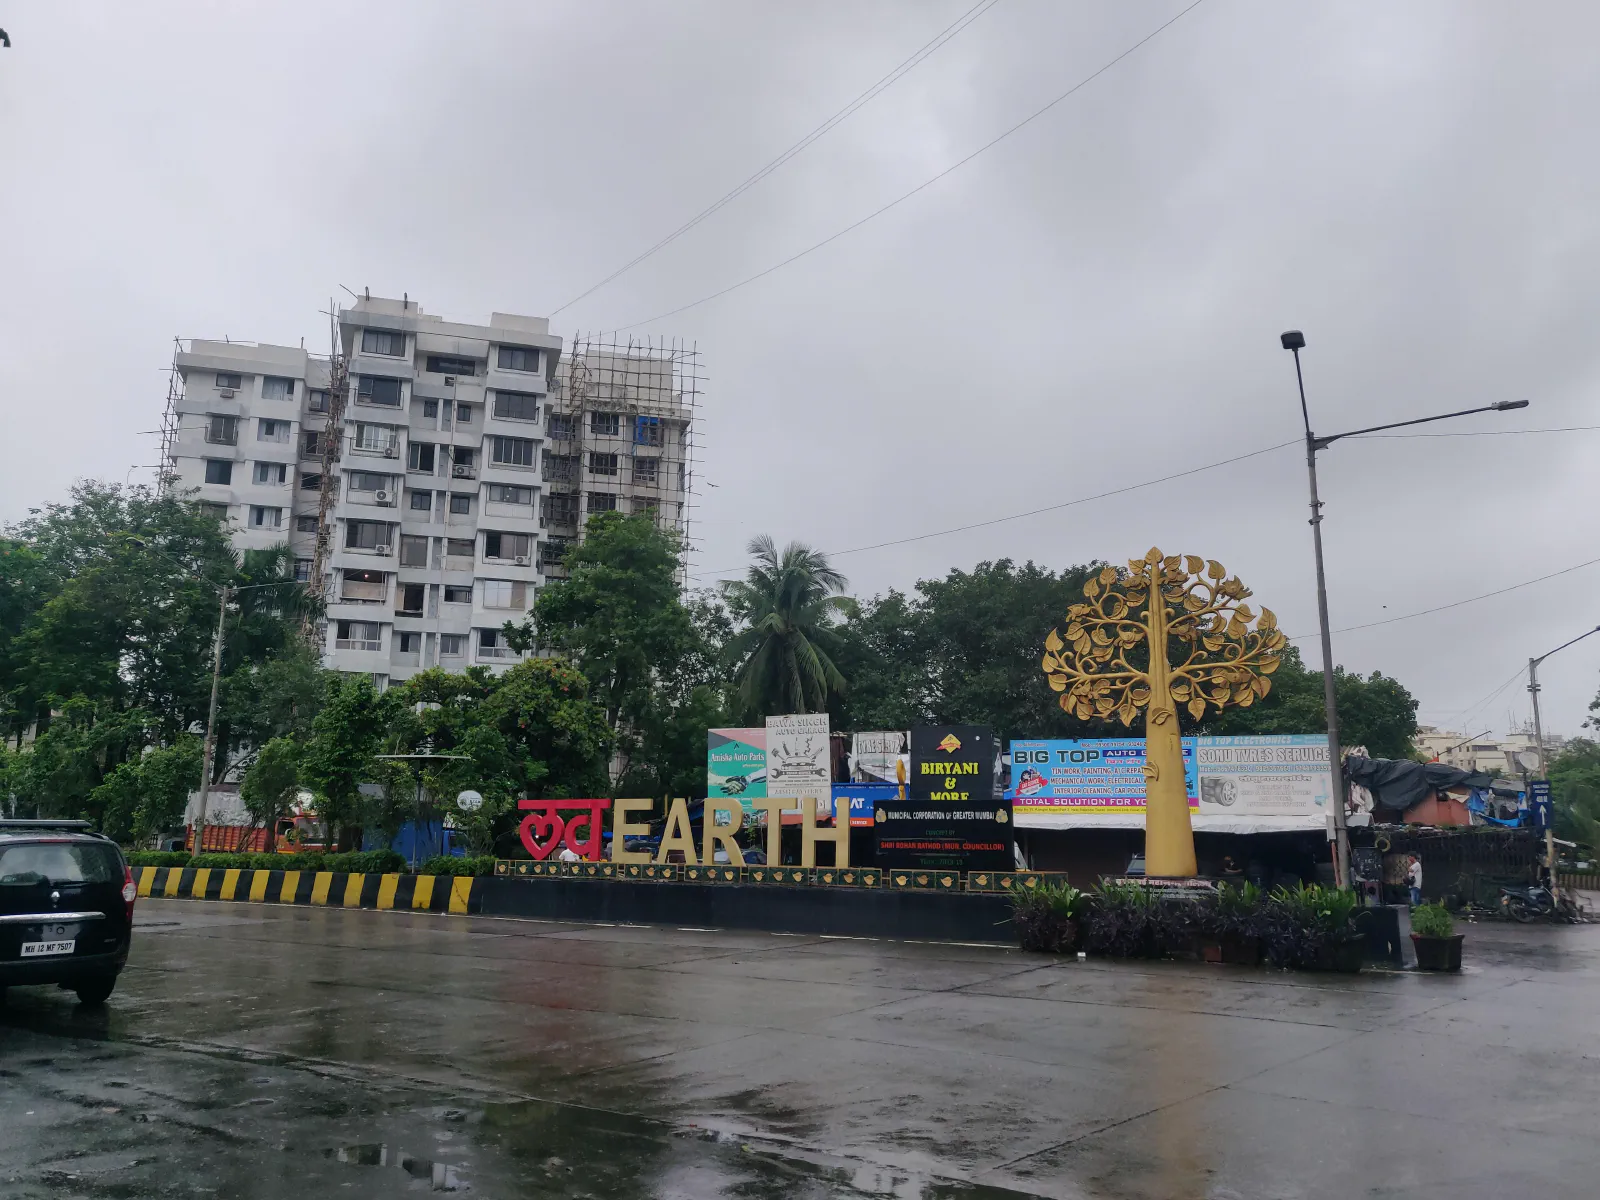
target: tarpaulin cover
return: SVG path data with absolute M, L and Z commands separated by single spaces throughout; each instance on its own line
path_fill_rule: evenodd
M 1379 805 L 1402 811 L 1408 810 L 1428 797 L 1429 793 L 1460 787 L 1489 788 L 1493 778 L 1480 772 L 1470 772 L 1439 762 L 1419 763 L 1412 760 L 1371 759 L 1351 754 L 1345 759 L 1344 772 L 1347 779 L 1372 791 Z

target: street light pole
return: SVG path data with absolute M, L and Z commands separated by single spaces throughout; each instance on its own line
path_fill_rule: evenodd
M 194 836 L 194 854 L 203 853 L 203 838 L 205 829 L 215 744 L 215 729 L 225 632 L 226 611 L 233 589 L 225 585 L 219 590 L 219 611 L 214 643 L 213 666 L 207 724 L 204 742 L 202 776 L 200 784 L 198 810 Z
M 1539 703 L 1540 686 L 1537 677 L 1538 666 L 1548 657 L 1600 631 L 1599 625 L 1549 652 L 1529 660 L 1529 682 L 1528 687 L 1532 700 L 1532 708 L 1539 776 L 1542 781 L 1548 781 L 1546 757 L 1542 733 L 1542 724 Z M 1545 849 L 1548 880 L 1553 898 L 1557 895 L 1556 864 L 1553 833 L 1554 814 L 1552 810 L 1545 826 Z
M 1337 887 L 1350 887 L 1349 846 L 1345 807 L 1346 802 L 1335 690 L 1335 681 L 1321 533 L 1322 507 L 1318 492 L 1315 454 L 1339 439 L 1488 411 L 1503 411 L 1527 407 L 1528 401 L 1503 401 L 1472 409 L 1374 426 L 1329 436 L 1318 437 L 1311 430 L 1299 353 L 1307 343 L 1300 330 L 1290 330 L 1279 335 L 1282 347 L 1293 352 L 1305 433 L 1315 558 L 1320 640 L 1323 659 L 1324 691 L 1332 788 L 1332 818 L 1335 846 L 1335 875 Z
M 1338 888 L 1349 888 L 1349 844 L 1346 817 L 1345 791 L 1337 710 L 1323 548 L 1321 533 L 1322 505 L 1319 497 L 1316 467 L 1317 442 L 1311 430 L 1299 354 L 1306 342 L 1299 330 L 1282 334 L 1282 345 L 1294 354 L 1305 435 L 1313 536 L 1330 773 L 1332 790 L 1330 801 L 1335 848 L 1335 883 Z

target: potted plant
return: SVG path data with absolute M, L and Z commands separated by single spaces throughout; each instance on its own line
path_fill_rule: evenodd
M 1085 894 L 1069 885 L 1047 883 L 1030 889 L 1013 886 L 1011 892 L 1013 911 L 1012 920 L 1018 934 L 1021 948 L 1026 951 L 1061 954 L 1073 951 L 1078 944 L 1081 921 L 1086 904 Z
M 1214 899 L 1204 908 L 1200 924 L 1204 941 L 1202 954 L 1210 961 L 1253 966 L 1259 964 L 1262 954 L 1261 923 L 1262 894 L 1258 885 L 1247 881 L 1237 885 L 1225 882 L 1218 885 Z
M 1411 913 L 1412 938 L 1416 953 L 1418 969 L 1455 972 L 1461 970 L 1464 935 L 1454 932 L 1453 918 L 1443 903 L 1429 903 L 1417 906 Z
M 1112 957 L 1159 957 L 1163 949 L 1160 937 L 1160 914 L 1157 901 L 1148 889 L 1137 884 L 1110 883 L 1100 885 L 1088 899 L 1084 921 L 1084 947 L 1087 951 Z
M 1365 935 L 1357 926 L 1357 897 L 1352 891 L 1302 884 L 1294 888 L 1280 887 L 1274 891 L 1264 913 L 1263 926 L 1267 956 L 1275 965 L 1305 969 L 1352 973 L 1360 971 L 1365 955 Z

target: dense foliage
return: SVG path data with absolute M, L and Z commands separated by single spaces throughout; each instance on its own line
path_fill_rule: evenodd
M 1558 837 L 1578 843 L 1593 850 L 1600 849 L 1600 744 L 1588 738 L 1576 738 L 1571 741 L 1549 765 L 1555 832 Z

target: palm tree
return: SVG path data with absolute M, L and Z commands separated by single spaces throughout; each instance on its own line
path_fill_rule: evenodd
M 829 565 L 825 554 L 801 543 L 791 543 L 780 553 L 770 536 L 754 537 L 746 548 L 755 559 L 744 580 L 723 582 L 722 590 L 733 614 L 745 627 L 726 644 L 726 656 L 734 669 L 735 701 L 749 716 L 826 711 L 828 696 L 844 691 L 845 681 L 833 660 L 842 642 L 833 626 L 835 614 L 854 611 L 854 601 L 840 594 L 848 583 L 843 575 Z

